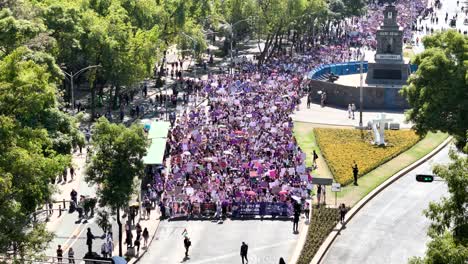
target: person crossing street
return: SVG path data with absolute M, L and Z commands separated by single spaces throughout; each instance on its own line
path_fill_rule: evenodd
M 240 255 L 242 260 L 242 264 L 247 264 L 248 263 L 248 259 L 247 255 L 248 253 L 248 245 L 244 242 L 243 241 L 240 249 Z M 244 258 L 246 262 L 244 263 Z

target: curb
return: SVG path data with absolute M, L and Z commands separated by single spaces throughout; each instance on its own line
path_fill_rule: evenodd
M 371 200 L 378 194 L 393 183 L 417 167 L 431 158 L 439 152 L 451 142 L 453 138 L 450 136 L 437 147 L 425 156 L 415 162 L 394 175 L 381 184 L 375 189 L 368 194 L 355 205 L 346 215 L 345 220 L 345 225 Z M 341 230 L 341 224 L 339 223 L 332 229 L 337 231 L 333 231 L 330 233 L 322 244 L 312 260 L 309 264 L 317 264 L 321 262 L 323 258 Z

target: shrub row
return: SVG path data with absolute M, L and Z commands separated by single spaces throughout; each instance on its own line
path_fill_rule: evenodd
M 303 248 L 300 256 L 298 260 L 297 264 L 309 264 L 320 247 L 321 245 L 339 221 L 339 212 L 337 208 L 329 208 L 321 207 L 321 208 L 313 210 L 310 224 L 307 235 L 306 241 Z

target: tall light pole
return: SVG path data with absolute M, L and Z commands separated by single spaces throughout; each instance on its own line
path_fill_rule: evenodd
M 228 24 L 230 28 L 231 33 L 230 46 L 230 59 L 231 63 L 230 68 L 230 74 L 234 75 L 233 74 L 233 64 L 234 66 L 233 57 L 233 47 L 234 31 L 234 27 L 238 24 L 242 22 L 248 21 L 251 18 L 247 18 L 247 19 L 240 20 L 234 23 L 227 23 L 225 20 L 224 22 Z
M 67 72 L 63 69 L 61 69 L 65 76 L 69 78 L 71 85 L 71 97 L 72 113 L 74 113 L 74 78 L 79 76 L 80 74 L 89 69 L 93 68 L 102 67 L 101 65 L 91 65 L 86 67 L 85 67 L 74 73 L 72 72 L 69 73 Z
M 365 58 L 364 52 L 361 57 L 360 64 L 360 112 L 359 127 L 362 128 L 363 126 L 363 122 L 362 118 L 363 114 L 363 66 L 364 56 Z
M 195 60 L 194 67 L 194 76 L 196 81 L 197 76 L 196 67 L 197 69 L 196 63 L 195 52 L 196 45 L 197 41 L 192 37 L 183 32 L 181 32 L 183 36 L 184 36 L 190 39 L 191 41 L 192 39 L 193 45 L 193 51 L 194 55 L 192 56 L 195 58 L 194 62 Z M 197 90 L 197 94 L 195 98 L 195 103 L 196 103 L 198 95 L 198 91 Z
M 194 74 L 196 79 L 196 59 L 195 50 L 197 41 L 192 37 L 183 32 L 180 33 L 185 37 L 190 38 L 188 39 L 192 40 L 193 44 L 193 51 L 194 55 L 193 56 L 195 60 L 193 61 L 195 61 L 194 68 Z
M 229 70 L 230 68 L 230 74 L 234 73 L 233 72 L 232 70 L 233 62 L 233 45 L 234 31 L 234 27 L 240 23 L 243 22 L 250 20 L 253 17 L 246 18 L 248 19 L 244 19 L 234 22 L 236 23 L 230 23 L 223 19 L 222 18 L 214 17 L 216 19 L 220 21 L 229 26 L 231 32 L 230 46 L 230 65 Z M 207 19 L 212 17 L 210 16 Z

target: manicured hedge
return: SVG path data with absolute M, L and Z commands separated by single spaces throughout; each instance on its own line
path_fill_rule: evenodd
M 320 247 L 323 242 L 339 221 L 339 212 L 337 208 L 328 208 L 322 207 L 318 209 L 313 208 L 312 217 L 310 223 L 306 240 L 297 264 L 309 264 Z
M 389 130 L 385 131 L 385 139 L 388 145 L 383 147 L 376 146 L 371 144 L 373 137 L 371 131 L 363 131 L 355 129 L 340 129 L 316 128 L 314 131 L 317 143 L 333 175 L 335 180 L 343 185 L 349 184 L 353 181 L 352 168 L 353 160 L 355 160 L 359 168 L 359 176 L 365 175 L 372 170 L 410 148 L 419 141 L 419 137 L 413 130 L 401 130 L 395 131 Z

